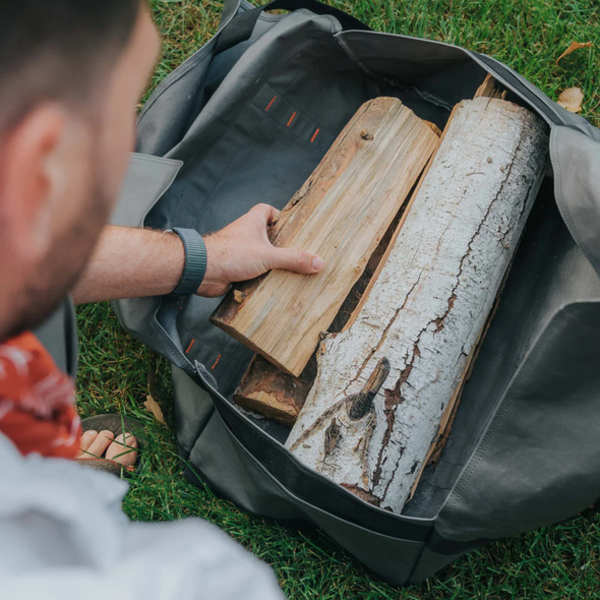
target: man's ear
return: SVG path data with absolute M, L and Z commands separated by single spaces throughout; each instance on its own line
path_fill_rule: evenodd
M 57 187 L 63 187 L 65 182 L 61 181 L 61 169 L 57 169 L 57 158 L 65 133 L 66 121 L 64 113 L 59 104 L 47 103 L 39 106 L 33 110 L 13 129 L 0 142 L 0 222 L 5 243 L 9 244 L 11 252 L 27 262 L 37 262 L 48 250 L 52 236 L 50 215 L 52 201 L 56 197 Z

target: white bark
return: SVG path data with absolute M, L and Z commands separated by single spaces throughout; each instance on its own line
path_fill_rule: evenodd
M 461 379 L 468 358 L 491 309 L 543 177 L 548 143 L 543 124 L 530 112 L 500 99 L 478 98 L 458 105 L 446 130 L 442 143 L 416 197 L 387 261 L 353 324 L 346 331 L 327 337 L 321 345 L 317 378 L 286 445 L 302 462 L 378 506 L 400 514 L 439 427 L 440 418 Z M 376 393 L 369 411 L 369 398 L 362 397 L 352 420 L 350 408 L 378 365 L 383 385 L 372 381 Z

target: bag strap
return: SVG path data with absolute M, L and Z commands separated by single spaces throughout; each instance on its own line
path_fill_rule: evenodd
M 307 9 L 318 15 L 331 15 L 339 21 L 343 29 L 372 30 L 358 20 L 336 8 L 326 5 L 316 0 L 274 0 L 266 4 L 240 13 L 229 22 L 220 33 L 216 46 L 215 55 L 220 53 L 250 38 L 258 19 L 264 10 L 285 10 L 292 11 L 302 9 Z

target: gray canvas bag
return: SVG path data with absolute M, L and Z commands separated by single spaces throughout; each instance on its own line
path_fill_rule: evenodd
M 207 321 L 220 299 L 163 297 L 115 302 L 114 307 L 125 329 L 172 362 L 179 447 L 190 480 L 201 480 L 248 511 L 282 520 L 302 520 L 314 523 L 370 568 L 395 585 L 419 582 L 468 551 L 488 542 L 575 516 L 600 498 L 600 132 L 580 117 L 564 111 L 514 71 L 490 57 L 442 43 L 374 32 L 342 12 L 312 0 L 277 0 L 268 6 L 293 11 L 275 16 L 240 0 L 226 0 L 219 33 L 160 84 L 140 114 L 138 146 L 113 223 L 167 229 L 177 226 L 196 229 L 202 234 L 220 229 L 261 201 L 282 208 L 308 177 L 336 137 L 362 103 L 377 96 L 396 96 L 419 116 L 443 127 L 455 103 L 471 97 L 489 72 L 509 91 L 508 99 L 535 111 L 551 128 L 548 175 L 537 198 L 497 312 L 465 390 L 447 446 L 438 465 L 427 469 L 414 498 L 399 516 L 370 505 L 297 462 L 282 445 L 289 430 L 279 424 L 242 415 L 231 403 L 232 394 L 253 353 Z M 293 127 L 286 127 L 291 112 L 297 112 Z

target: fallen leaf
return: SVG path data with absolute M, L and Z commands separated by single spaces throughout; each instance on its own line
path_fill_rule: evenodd
M 579 113 L 582 109 L 582 104 L 584 97 L 582 90 L 578 87 L 572 87 L 564 90 L 560 95 L 557 101 L 558 105 L 573 113 Z
M 556 61 L 557 67 L 560 60 L 575 51 L 582 48 L 594 46 L 592 42 L 581 43 L 579 42 L 573 41 L 567 49 L 560 55 Z
M 152 413 L 156 420 L 162 423 L 165 423 L 164 416 L 159 404 L 157 403 L 151 395 L 148 395 L 146 400 L 144 406 L 148 411 Z

